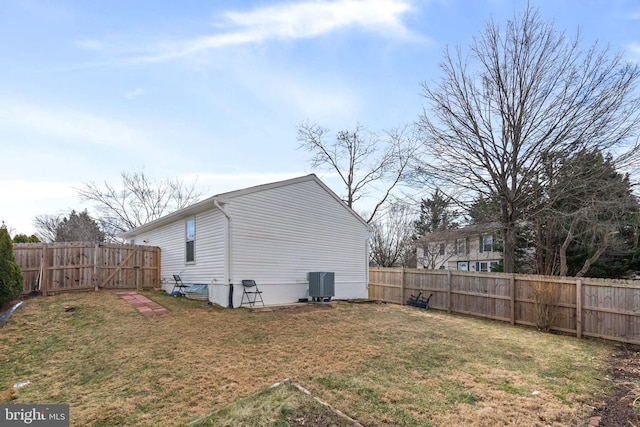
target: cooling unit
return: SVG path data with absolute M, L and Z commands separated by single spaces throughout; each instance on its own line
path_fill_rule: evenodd
M 309 292 L 309 297 L 314 301 L 330 301 L 335 295 L 335 272 L 308 272 Z

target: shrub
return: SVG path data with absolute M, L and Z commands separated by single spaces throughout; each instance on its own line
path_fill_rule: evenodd
M 552 283 L 537 283 L 539 282 L 533 284 L 532 288 L 535 311 L 536 319 L 536 326 L 538 330 L 548 332 L 551 328 L 556 317 L 557 299 L 557 291 Z
M 40 239 L 36 236 L 32 234 L 31 236 L 27 236 L 26 234 L 16 234 L 13 239 L 13 243 L 39 243 Z
M 13 242 L 4 223 L 0 228 L 0 307 L 17 298 L 23 290 L 24 280 L 20 269 L 15 260 L 15 255 L 13 249 Z

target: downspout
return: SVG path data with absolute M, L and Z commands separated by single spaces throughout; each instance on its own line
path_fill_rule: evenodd
M 230 216 L 220 204 L 218 200 L 214 198 L 213 203 L 220 211 L 225 216 L 227 224 L 227 233 L 226 252 L 225 257 L 227 261 L 227 272 L 229 288 L 228 305 L 229 308 L 233 308 L 233 292 L 234 284 L 233 286 L 232 268 L 233 264 L 232 255 L 233 254 L 232 247 L 232 222 Z

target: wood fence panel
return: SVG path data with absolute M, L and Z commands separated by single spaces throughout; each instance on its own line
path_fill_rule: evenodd
M 463 272 L 454 270 L 436 270 L 381 268 L 370 268 L 369 298 L 400 304 L 404 304 L 410 295 L 418 295 L 421 291 L 425 297 L 433 293 L 430 308 L 460 313 L 535 327 L 539 311 L 546 303 L 551 313 L 551 329 L 583 336 L 596 337 L 633 344 L 640 344 L 640 281 L 617 281 L 583 278 L 579 279 L 565 277 Z M 544 300 L 544 292 L 548 292 L 550 299 Z
M 416 297 L 420 295 L 427 298 L 432 294 L 430 302 L 430 307 L 446 309 L 447 305 L 447 295 L 448 289 L 446 272 L 442 272 L 434 271 L 434 274 L 428 275 L 423 275 L 420 269 L 406 269 L 404 278 L 405 280 L 405 299 L 404 304 L 412 295 Z M 402 285 L 402 283 L 397 284 Z
M 516 322 L 523 325 L 536 326 L 537 304 L 544 303 L 544 297 L 539 295 L 549 292 L 551 297 L 550 303 L 553 307 L 551 323 L 552 329 L 572 333 L 576 331 L 576 279 L 565 278 L 550 276 L 516 275 L 516 309 L 517 313 Z
M 510 321 L 511 317 L 511 294 L 510 277 L 506 276 L 485 276 L 484 273 L 464 273 L 460 272 L 453 276 L 451 293 L 452 297 L 451 311 L 482 317 L 501 320 Z
M 21 267 L 24 280 L 24 293 L 29 293 L 35 290 L 37 286 L 38 279 L 40 275 L 40 267 L 42 259 L 42 245 L 36 244 L 32 244 L 33 250 L 22 250 L 18 249 L 24 244 L 14 244 L 14 252 L 17 264 Z
M 402 304 L 402 269 L 379 269 L 371 268 L 369 274 L 369 298 L 392 303 Z
M 140 277 L 141 283 L 138 285 L 144 288 L 158 288 L 162 285 L 160 283 L 161 263 L 161 252 L 159 247 L 154 247 L 153 250 L 143 250 L 142 252 L 140 270 L 141 268 L 141 273 Z
M 53 256 L 49 256 L 47 268 L 52 279 L 49 288 L 50 292 L 66 291 L 74 289 L 81 290 L 91 289 L 91 271 L 86 275 L 86 270 L 92 267 L 91 261 L 86 259 L 87 255 L 85 247 L 76 245 L 70 245 L 61 247 L 54 247 L 54 251 Z
M 147 246 L 77 243 L 41 244 L 14 244 L 16 260 L 22 271 L 25 281 L 23 293 L 29 293 L 37 289 L 38 285 L 43 294 L 90 290 L 102 288 L 111 289 L 152 289 L 160 286 L 160 248 Z
M 592 279 L 584 281 L 583 286 L 584 299 L 582 308 L 583 314 L 583 321 L 582 334 L 586 336 L 600 337 L 628 343 L 640 344 L 640 287 L 614 281 L 606 281 L 602 283 L 596 283 Z

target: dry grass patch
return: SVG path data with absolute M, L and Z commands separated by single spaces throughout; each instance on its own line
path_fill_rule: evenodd
M 320 402 L 287 381 L 274 387 L 273 386 L 241 399 L 203 418 L 189 423 L 190 427 L 280 426 L 329 427 L 355 427 L 359 424 L 338 413 L 327 405 L 326 402 Z
M 589 405 L 602 390 L 603 361 L 611 346 L 601 343 L 548 334 L 501 324 L 394 305 L 356 304 L 315 305 L 261 313 L 208 307 L 199 301 L 172 298 L 156 293 L 144 294 L 170 310 L 168 315 L 145 317 L 113 293 L 100 292 L 32 299 L 0 332 L 0 397 L 20 403 L 70 403 L 73 425 L 117 426 L 176 425 L 201 417 L 286 378 L 292 378 L 341 411 L 369 426 L 398 425 L 578 425 L 590 412 Z M 31 384 L 10 394 L 12 384 L 27 379 Z M 75 307 L 75 312 L 65 312 L 66 305 Z

